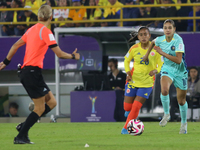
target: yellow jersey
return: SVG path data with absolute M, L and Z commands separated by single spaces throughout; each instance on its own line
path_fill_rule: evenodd
M 107 15 L 114 15 L 122 8 L 120 7 L 124 5 L 123 4 L 117 1 L 116 2 L 114 5 L 112 5 L 109 3 L 108 2 L 107 6 L 111 6 L 106 8 L 105 7 L 103 17 L 106 18 L 109 16 Z M 113 6 L 120 6 L 118 7 L 111 7 Z
M 133 80 L 128 83 L 136 87 L 152 87 L 154 84 L 155 76 L 151 76 L 149 75 L 150 71 L 151 71 L 156 69 L 158 74 L 160 72 L 163 62 L 163 60 L 160 54 L 158 53 L 153 49 L 152 50 L 148 58 L 148 62 L 144 62 L 142 59 L 145 54 L 146 54 L 147 50 L 148 49 L 144 49 L 141 47 L 141 43 L 137 43 L 131 47 L 125 56 L 124 64 L 125 70 L 126 72 L 131 71 L 132 79 Z M 133 59 L 133 67 L 134 68 L 130 69 L 130 63 Z

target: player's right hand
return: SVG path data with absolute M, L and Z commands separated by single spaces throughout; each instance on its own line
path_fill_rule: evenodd
M 0 70 L 4 69 L 6 66 L 2 61 L 0 64 Z
M 76 55 L 75 56 L 75 59 L 78 60 L 80 59 L 80 55 L 81 54 L 77 53 L 77 47 L 72 54 Z
M 126 78 L 126 81 L 131 81 L 132 79 L 132 77 L 128 75 Z
M 128 71 L 127 74 L 126 81 L 131 81 L 132 80 L 132 76 L 130 71 Z

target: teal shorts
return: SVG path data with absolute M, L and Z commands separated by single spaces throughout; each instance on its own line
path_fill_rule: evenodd
M 182 72 L 178 72 L 178 70 L 176 73 L 171 71 L 170 70 L 166 68 L 162 68 L 161 72 L 159 73 L 161 73 L 161 77 L 164 76 L 165 76 L 169 77 L 172 81 L 175 87 L 180 89 L 183 90 L 187 90 L 188 73 L 187 71 Z

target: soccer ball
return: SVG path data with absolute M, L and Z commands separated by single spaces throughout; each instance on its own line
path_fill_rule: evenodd
M 130 135 L 135 135 L 133 136 L 141 135 L 143 133 L 144 129 L 144 125 L 142 121 L 136 119 L 132 119 L 132 121 L 131 119 L 127 125 L 127 129 Z

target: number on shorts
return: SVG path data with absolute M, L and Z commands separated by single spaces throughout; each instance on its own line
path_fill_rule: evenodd
M 186 86 L 187 78 L 183 79 L 182 78 L 183 84 L 183 86 Z

